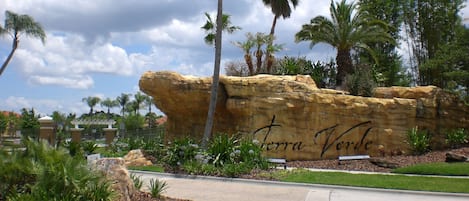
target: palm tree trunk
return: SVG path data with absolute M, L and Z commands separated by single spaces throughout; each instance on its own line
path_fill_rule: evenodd
M 2 65 L 1 69 L 0 70 L 0 76 L 2 75 L 7 66 L 11 60 L 18 46 L 19 40 L 16 36 L 13 41 L 12 48 L 12 49 L 7 58 Z
M 214 72 L 212 82 L 212 87 L 211 91 L 209 107 L 208 112 L 207 119 L 204 131 L 204 135 L 202 141 L 202 148 L 206 150 L 208 142 L 211 137 L 212 129 L 213 125 L 216 106 L 217 98 L 217 94 L 219 83 L 220 64 L 221 60 L 222 33 L 222 12 L 223 0 L 218 0 L 217 21 L 216 20 L 217 25 L 215 41 L 215 55 Z
M 251 55 L 247 53 L 247 54 L 244 55 L 245 60 L 248 67 L 249 72 L 249 76 L 250 76 L 254 75 L 254 69 L 252 61 Z
M 342 50 L 338 49 L 336 60 L 337 62 L 337 69 L 336 82 L 336 86 L 340 87 L 344 84 L 345 78 L 348 75 L 353 73 L 352 58 L 351 60 L 350 50 Z

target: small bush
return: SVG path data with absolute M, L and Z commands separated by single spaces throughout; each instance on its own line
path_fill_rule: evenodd
M 157 179 L 151 179 L 150 182 L 150 186 L 149 184 L 150 189 L 150 193 L 153 198 L 160 198 L 162 194 L 168 187 L 166 182 L 165 181 L 161 181 Z
M 413 128 L 407 132 L 407 143 L 409 144 L 413 154 L 420 155 L 421 155 L 429 151 L 430 143 L 431 138 L 427 131 L 425 131 L 419 130 L 417 126 Z
M 86 155 L 94 154 L 95 153 L 97 148 L 98 148 L 98 146 L 95 141 L 83 141 L 82 143 L 81 141 L 81 146 Z
M 240 152 L 240 151 L 235 149 L 236 145 L 238 141 L 233 137 L 229 137 L 228 135 L 224 134 L 223 135 L 219 135 L 214 138 L 210 144 L 207 151 L 208 153 L 211 157 L 210 163 L 217 167 L 221 167 L 225 165 L 226 164 L 230 164 L 234 163 L 235 159 Z
M 0 157 L 0 193 L 0 200 L 68 200 L 72 201 L 87 200 L 110 200 L 113 194 L 109 188 L 110 185 L 102 174 L 91 171 L 86 164 L 82 157 L 71 157 L 63 148 L 55 149 L 44 142 L 31 141 L 26 139 L 24 142 L 26 149 L 25 151 L 18 151 L 13 153 L 7 157 Z
M 137 190 L 140 190 L 143 185 L 143 181 L 141 180 L 140 176 L 136 176 L 135 174 L 130 174 L 130 177 L 133 182 L 134 186 Z
M 188 138 L 183 138 L 185 139 L 180 139 L 176 140 L 172 143 L 168 144 L 166 155 L 163 159 L 164 163 L 170 166 L 170 168 L 176 169 L 180 168 L 183 164 L 189 161 L 195 160 L 195 156 L 200 152 L 200 149 L 198 145 L 192 140 Z
M 355 73 L 350 75 L 347 75 L 345 80 L 346 88 L 350 93 L 351 95 L 360 96 L 370 97 L 373 95 L 373 91 L 374 89 L 377 85 L 373 78 L 371 73 L 370 70 L 364 69 L 357 69 Z
M 447 134 L 445 142 L 452 148 L 457 148 L 461 146 L 463 144 L 468 143 L 468 135 L 464 128 L 457 128 L 459 129 L 454 129 L 447 132 Z

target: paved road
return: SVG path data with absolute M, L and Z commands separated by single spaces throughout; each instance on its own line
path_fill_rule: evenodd
M 189 176 L 177 176 L 170 174 L 154 173 L 150 173 L 138 171 L 131 171 L 135 174 L 143 179 L 145 186 L 147 186 L 150 179 L 155 178 L 166 181 L 168 185 L 167 191 L 163 194 L 171 197 L 189 199 L 195 201 L 246 201 L 250 200 L 259 201 L 365 201 L 369 200 L 376 201 L 454 201 L 469 201 L 469 194 L 457 194 L 439 193 L 389 190 L 348 187 L 317 185 L 299 184 L 279 182 L 270 182 L 240 179 L 231 179 L 211 177 Z

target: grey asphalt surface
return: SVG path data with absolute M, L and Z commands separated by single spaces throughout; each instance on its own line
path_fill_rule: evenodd
M 163 173 L 153 173 L 141 171 L 129 171 L 140 177 L 144 182 L 143 190 L 148 190 L 148 186 L 150 179 L 155 178 L 167 182 L 168 188 L 163 194 L 170 197 L 187 199 L 195 201 L 296 201 L 400 201 L 469 201 L 469 194 L 438 193 L 430 192 L 406 191 L 363 188 L 323 185 L 290 183 L 241 179 L 196 176 L 178 175 Z

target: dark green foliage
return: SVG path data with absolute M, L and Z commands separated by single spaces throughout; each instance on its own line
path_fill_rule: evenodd
M 372 71 L 366 67 L 362 67 L 354 71 L 356 72 L 346 77 L 346 88 L 350 93 L 352 95 L 370 97 L 372 96 L 374 88 L 376 87 L 376 83 L 373 78 Z
M 142 129 L 145 123 L 145 117 L 138 114 L 132 114 L 131 112 L 131 114 L 127 116 L 123 119 L 125 126 L 126 129 L 129 130 L 133 130 Z
M 209 164 L 210 163 L 217 167 L 221 167 L 225 165 L 226 164 L 230 164 L 234 163 L 235 157 L 241 153 L 235 149 L 235 145 L 236 146 L 238 142 L 236 138 L 232 136 L 232 137 L 229 136 L 225 134 L 222 135 L 219 135 L 215 137 L 214 138 L 209 145 L 207 152 L 211 157 L 211 160 L 209 160 Z
M 446 140 L 445 142 L 452 148 L 457 148 L 464 144 L 468 143 L 468 135 L 465 129 L 463 128 L 459 128 L 457 129 L 453 129 L 448 131 L 447 133 Z
M 21 111 L 20 123 L 20 127 L 22 135 L 26 137 L 30 137 L 34 138 L 38 137 L 40 125 L 39 120 L 38 122 L 39 116 L 35 113 L 34 109 L 26 110 L 28 109 L 24 108 Z
M 462 99 L 469 103 L 469 29 L 459 26 L 455 33 L 455 39 L 447 44 L 441 45 L 435 56 L 423 64 L 420 69 L 424 80 L 426 80 L 426 84 L 434 85 L 457 93 Z
M 3 112 L 0 112 L 0 135 L 4 133 L 6 131 L 8 124 L 8 117 L 6 115 L 5 116 Z
M 181 166 L 186 162 L 191 161 L 195 159 L 195 157 L 200 150 L 199 146 L 191 139 L 189 138 L 184 138 L 182 139 L 178 139 L 173 142 L 169 143 L 167 146 L 167 150 L 166 155 L 163 160 L 169 167 L 173 169 L 177 169 Z
M 65 150 L 52 148 L 45 142 L 37 142 L 25 139 L 23 142 L 26 148 L 25 151 L 15 151 L 7 156 L 5 152 L 1 153 L 4 155 L 0 159 L 0 192 L 5 192 L 5 194 L 1 194 L 0 200 L 75 200 L 79 201 L 92 200 L 111 200 L 112 194 L 109 188 L 110 184 L 105 180 L 104 176 L 98 173 L 90 171 L 85 162 L 81 157 L 71 157 Z
M 265 158 L 262 155 L 262 150 L 259 145 L 251 140 L 244 139 L 240 140 L 235 136 L 231 136 L 224 134 L 214 137 L 206 151 L 199 149 L 198 145 L 193 143 L 193 141 L 187 138 L 175 141 L 168 145 L 166 157 L 164 159 L 164 163 L 174 170 L 183 171 L 190 174 L 215 175 L 222 176 L 235 177 L 249 172 L 254 169 L 267 169 L 269 165 Z
M 274 70 L 276 75 L 295 75 L 299 74 L 306 75 L 310 75 L 311 77 L 319 88 L 331 88 L 335 87 L 336 66 L 333 60 L 328 63 L 318 61 L 314 63 L 310 60 L 308 60 L 304 57 L 291 57 L 285 56 L 284 58 L 280 59 L 277 63 Z
M 426 130 L 420 130 L 418 129 L 420 128 L 416 127 L 414 128 L 413 128 L 407 132 L 407 142 L 410 146 L 412 153 L 417 155 L 421 155 L 429 151 L 431 137 Z
M 86 155 L 94 154 L 96 150 L 98 147 L 98 146 L 95 141 L 83 141 L 82 143 L 81 141 L 81 146 L 83 150 Z

